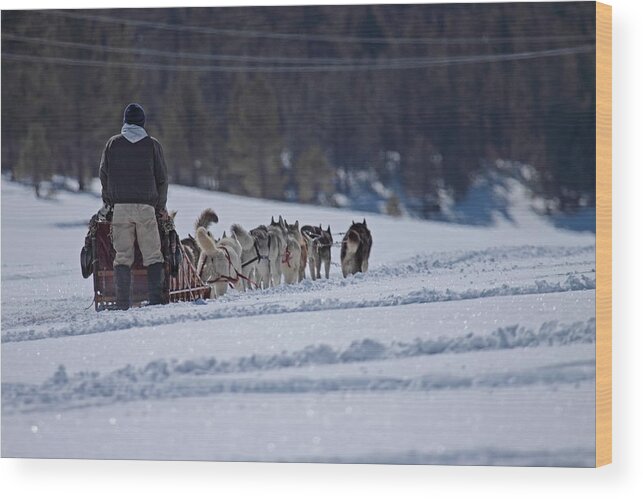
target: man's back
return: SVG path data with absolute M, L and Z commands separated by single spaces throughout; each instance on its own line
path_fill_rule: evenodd
M 123 135 L 119 134 L 111 139 L 107 145 L 108 181 L 108 194 L 112 203 L 141 203 L 156 206 L 158 198 L 154 169 L 154 147 L 152 139 L 148 136 L 134 143 L 126 139 Z
M 161 147 L 157 140 L 147 135 L 133 143 L 122 133 L 111 138 L 107 143 L 101 165 L 101 177 L 104 189 L 104 196 L 109 205 L 121 203 L 133 203 L 148 204 L 161 211 L 165 208 L 167 188 L 167 175 L 162 153 Z

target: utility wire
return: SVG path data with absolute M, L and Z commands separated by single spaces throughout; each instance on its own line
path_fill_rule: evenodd
M 49 46 L 67 48 L 99 51 L 124 54 L 136 54 L 140 55 L 189 59 L 218 61 L 275 63 L 292 64 L 341 64 L 370 63 L 378 60 L 371 58 L 332 58 L 328 57 L 320 58 L 296 57 L 262 56 L 233 55 L 221 54 L 211 54 L 191 52 L 182 52 L 164 51 L 152 49 L 118 47 L 89 44 L 44 38 L 30 37 L 6 33 L 2 33 L 2 38 L 18 42 L 41 44 Z
M 427 57 L 385 58 L 338 58 L 326 57 L 322 58 L 302 57 L 256 56 L 220 54 L 210 54 L 194 52 L 178 52 L 141 48 L 134 48 L 107 46 L 66 41 L 48 38 L 29 37 L 7 33 L 2 33 L 2 38 L 16 42 L 38 44 L 54 47 L 98 51 L 122 54 L 132 54 L 157 57 L 168 57 L 185 59 L 240 62 L 253 63 L 298 64 L 313 65 L 324 64 L 328 65 L 335 64 L 358 65 L 379 64 L 384 63 L 388 64 L 421 63 L 427 60 Z
M 392 44 L 413 44 L 420 45 L 425 44 L 436 45 L 510 43 L 522 40 L 533 41 L 593 41 L 594 37 L 590 35 L 554 35 L 518 38 L 514 37 L 487 37 L 483 36 L 464 38 L 416 38 L 394 37 L 364 37 L 332 35 L 282 33 L 254 30 L 228 29 L 163 23 L 159 22 L 129 19 L 103 15 L 57 10 L 46 10 L 39 13 L 51 14 L 74 19 L 88 20 L 107 23 L 115 23 L 132 26 L 174 31 L 186 31 L 203 34 L 220 35 L 253 38 L 261 38 L 313 42 L 349 43 Z
M 582 46 L 536 51 L 500 54 L 491 54 L 426 58 L 409 61 L 378 62 L 373 64 L 355 65 L 342 64 L 319 66 L 229 66 L 207 65 L 174 65 L 150 63 L 137 63 L 93 60 L 46 56 L 37 56 L 7 52 L 2 52 L 2 57 L 7 60 L 38 63 L 45 62 L 77 66 L 108 67 L 148 70 L 208 72 L 231 73 L 304 73 L 329 72 L 418 69 L 430 67 L 475 63 L 527 60 L 545 57 L 553 57 L 586 53 L 591 53 L 595 51 L 595 45 L 582 45 Z

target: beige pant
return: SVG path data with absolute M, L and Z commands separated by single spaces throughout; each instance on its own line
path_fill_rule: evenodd
M 155 212 L 153 206 L 142 204 L 115 204 L 112 221 L 112 241 L 116 254 L 113 265 L 125 265 L 131 267 L 135 258 L 135 241 L 137 241 L 143 258 L 143 265 L 148 266 L 154 263 L 165 262 L 161 249 L 161 244 Z

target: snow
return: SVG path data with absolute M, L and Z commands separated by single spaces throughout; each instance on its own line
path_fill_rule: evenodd
M 594 464 L 595 238 L 593 233 L 568 231 L 538 214 L 521 183 L 503 183 L 504 214 L 487 226 L 451 224 L 252 199 L 171 185 L 168 206 L 178 210 L 176 225 L 181 235 L 192 232 L 192 223 L 203 208 L 213 207 L 221 220 L 213 231 L 218 236 L 234 222 L 250 229 L 278 214 L 301 224 L 330 224 L 334 233 L 345 231 L 352 221 L 366 218 L 375 240 L 368 274 L 342 279 L 339 267 L 332 266 L 330 279 L 247 293 L 233 292 L 205 304 L 183 303 L 125 311 L 96 313 L 91 306 L 92 282 L 81 278 L 78 259 L 89 217 L 101 205 L 97 195 L 60 192 L 52 199 L 36 200 L 29 188 L 2 179 L 2 456 L 289 461 L 420 463 L 590 466 Z M 333 262 L 339 262 L 339 248 L 333 248 Z

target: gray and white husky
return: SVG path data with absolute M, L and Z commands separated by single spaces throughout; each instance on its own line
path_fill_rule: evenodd
M 235 237 L 226 237 L 225 231 L 222 238 L 217 241 L 203 226 L 197 228 L 195 239 L 200 252 L 197 269 L 202 280 L 210 286 L 215 297 L 224 296 L 229 286 L 241 291 L 242 287 L 238 273 L 241 266 L 241 261 L 240 257 L 242 250 L 241 246 Z
M 321 278 L 321 265 L 324 264 L 325 276 L 328 280 L 331 261 L 331 249 L 333 244 L 333 240 L 330 225 L 328 226 L 327 230 L 323 230 L 321 224 L 317 227 L 308 225 L 301 227 L 301 232 L 305 239 L 308 250 L 308 261 L 311 278 L 314 280 Z
M 270 285 L 270 256 L 271 242 L 270 235 L 266 226 L 260 225 L 249 232 L 254 238 L 258 255 L 258 259 L 255 266 L 254 279 L 258 287 L 264 289 L 268 288 Z
M 269 252 L 270 250 L 270 238 L 266 227 L 262 225 L 248 232 L 240 224 L 232 224 L 231 231 L 239 242 L 242 248 L 241 257 L 241 272 L 250 279 L 253 279 L 259 288 L 269 288 L 270 276 Z M 244 289 L 248 290 L 252 287 L 249 282 L 244 279 Z
M 300 230 L 298 220 L 293 224 L 289 224 L 284 220 L 289 236 L 296 240 L 299 246 L 299 266 L 298 277 L 297 282 L 301 282 L 305 277 L 305 272 L 308 255 L 307 247 L 306 242 Z
M 281 259 L 286 246 L 286 242 L 285 231 L 283 225 L 283 221 L 281 216 L 279 222 L 275 222 L 272 216 L 271 223 L 267 226 L 267 230 L 270 241 L 269 258 L 270 278 L 270 286 L 273 287 L 280 285 L 282 276 L 281 267 Z

